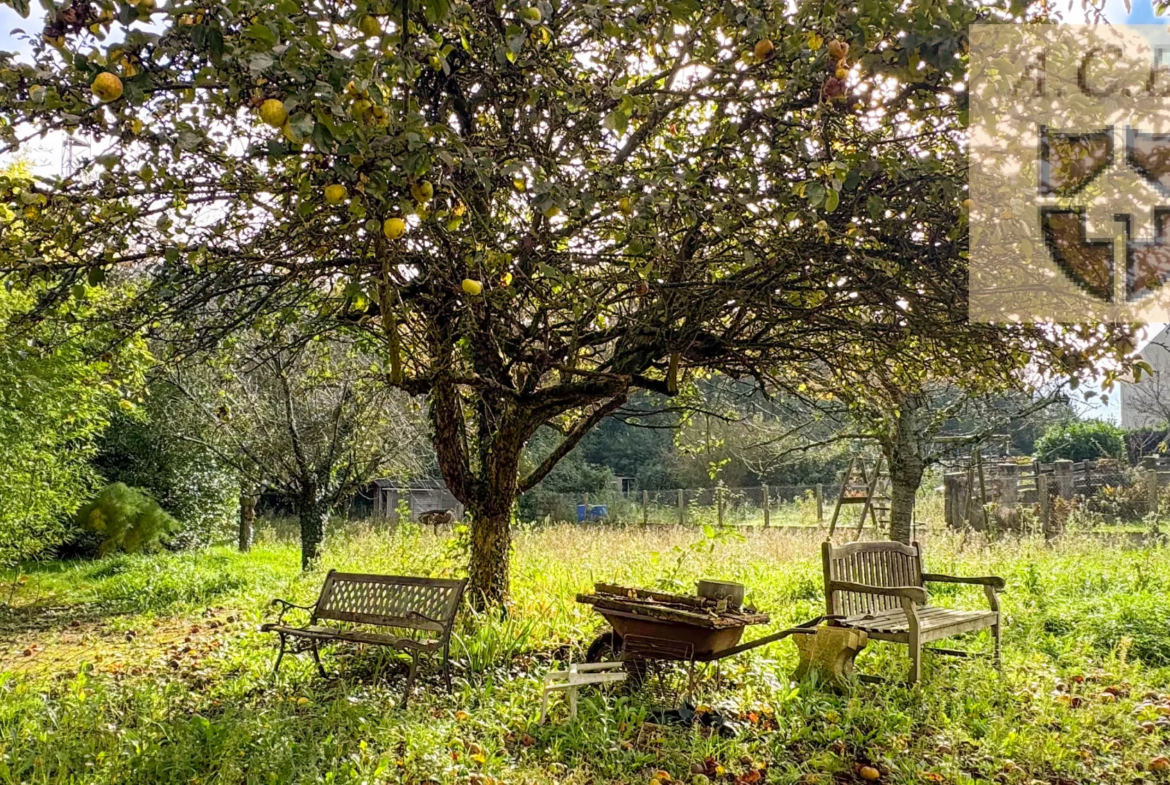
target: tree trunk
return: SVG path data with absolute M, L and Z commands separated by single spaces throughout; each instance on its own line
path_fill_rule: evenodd
M 469 509 L 471 516 L 471 547 L 468 571 L 469 579 L 468 597 L 473 607 L 480 609 L 503 606 L 508 594 L 511 547 L 510 526 L 510 503 L 508 509 L 501 514 L 498 510 L 480 510 L 473 506 Z
M 239 551 L 245 553 L 249 551 L 253 544 L 254 538 L 255 507 L 257 502 L 257 497 L 245 492 L 240 495 L 239 544 Z
M 302 558 L 302 569 L 306 571 L 311 569 L 319 557 L 329 511 L 329 505 L 323 501 L 318 492 L 315 483 L 309 483 L 298 504 L 298 516 L 300 527 Z
M 916 498 L 925 470 L 925 459 L 920 441 L 919 415 L 924 403 L 919 395 L 907 395 L 901 401 L 883 448 L 888 462 L 891 487 L 890 539 L 909 544 L 913 534 L 913 517 Z

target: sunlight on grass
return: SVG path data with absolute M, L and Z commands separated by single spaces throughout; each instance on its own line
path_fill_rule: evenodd
M 456 676 L 453 696 L 446 696 L 431 669 L 407 712 L 397 710 L 404 663 L 391 653 L 339 647 L 325 657 L 334 679 L 320 680 L 306 658 L 292 658 L 276 683 L 269 682 L 275 640 L 254 631 L 274 595 L 306 603 L 315 597 L 326 569 L 442 576 L 456 575 L 463 555 L 446 534 L 356 526 L 330 540 L 319 571 L 302 575 L 296 545 L 270 533 L 246 556 L 229 549 L 26 566 L 24 584 L 4 575 L 14 606 L 0 615 L 6 648 L 0 654 L 0 782 L 408 782 L 609 783 L 648 782 L 658 769 L 689 782 L 693 769 L 727 783 L 757 770 L 769 782 L 849 782 L 870 764 L 889 782 L 1126 782 L 1157 779 L 1147 764 L 1168 749 L 1170 705 L 1162 697 L 1170 673 L 1170 613 L 1163 598 L 1170 583 L 1170 555 L 1162 548 L 1125 550 L 1073 539 L 1052 547 L 1029 540 L 991 544 L 960 535 L 934 533 L 923 537 L 928 569 L 953 574 L 999 574 L 1007 579 L 1004 678 L 983 661 L 928 660 L 923 686 L 863 685 L 844 697 L 788 682 L 796 651 L 787 640 L 751 651 L 706 670 L 698 698 L 727 716 L 737 732 L 733 740 L 691 729 L 645 724 L 650 709 L 663 703 L 662 689 L 584 691 L 579 722 L 567 723 L 562 703 L 554 701 L 552 726 L 536 726 L 542 673 L 582 651 L 603 624 L 573 598 L 597 581 L 689 588 L 698 576 L 738 580 L 778 628 L 822 613 L 818 532 L 750 529 L 709 537 L 699 529 L 559 526 L 518 529 L 514 542 L 513 603 L 508 616 L 462 614 L 452 646 Z M 906 664 L 904 648 L 874 642 L 858 661 L 862 671 L 900 679 Z M 982 608 L 980 590 L 944 584 L 931 591 L 937 604 Z M 985 637 L 965 645 L 987 652 Z

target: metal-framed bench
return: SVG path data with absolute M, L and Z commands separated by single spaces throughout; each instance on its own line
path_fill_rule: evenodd
M 989 629 L 994 637 L 995 666 L 1000 667 L 1001 620 L 997 592 L 1004 588 L 1004 579 L 996 577 L 957 577 L 922 572 L 920 545 L 895 542 L 858 542 L 837 546 L 827 541 L 822 544 L 822 553 L 827 613 L 835 618 L 832 625 L 863 631 L 872 639 L 908 644 L 911 663 L 908 681 L 914 684 L 921 676 L 921 659 L 925 644 L 966 633 Z M 960 583 L 983 586 L 989 606 L 989 611 L 969 611 L 931 606 L 925 585 L 932 582 Z M 934 653 L 967 657 L 966 652 L 936 648 L 925 648 Z
M 451 689 L 449 647 L 453 624 L 467 580 L 459 580 L 349 573 L 329 571 L 316 604 L 304 606 L 279 598 L 273 600 L 272 606 L 282 606 L 277 621 L 261 625 L 261 632 L 276 632 L 280 637 L 280 650 L 272 674 L 277 675 L 290 638 L 305 640 L 321 675 L 326 676 L 319 654 L 318 645 L 341 641 L 390 647 L 411 655 L 411 663 L 401 705 L 406 706 L 416 675 L 419 656 L 441 653 L 443 678 L 448 691 Z M 284 624 L 284 616 L 291 608 L 311 612 L 308 624 L 301 627 Z M 339 626 L 319 624 L 323 621 L 340 622 Z M 368 627 L 383 628 L 388 632 L 364 630 Z

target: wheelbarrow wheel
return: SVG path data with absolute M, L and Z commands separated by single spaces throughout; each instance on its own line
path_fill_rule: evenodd
M 586 654 L 586 662 L 593 663 L 622 661 L 621 653 L 623 644 L 623 638 L 615 631 L 608 631 L 599 635 L 590 645 Z M 627 684 L 632 688 L 637 688 L 642 685 L 646 677 L 648 669 L 648 664 L 643 658 L 624 660 L 624 665 L 627 676 Z

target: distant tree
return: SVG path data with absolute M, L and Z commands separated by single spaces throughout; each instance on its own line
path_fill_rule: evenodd
M 212 451 L 223 463 L 234 468 L 247 488 L 274 490 L 291 503 L 300 523 L 302 566 L 307 570 L 318 557 L 330 512 L 361 486 L 386 473 L 404 477 L 419 469 L 426 431 L 415 403 L 367 374 L 370 359 L 356 342 L 307 336 L 290 328 L 276 336 L 245 333 L 223 348 L 208 366 L 175 369 L 165 379 L 176 391 L 168 418 L 181 438 Z
M 1134 379 L 1125 386 L 1123 406 L 1136 416 L 1138 422 L 1164 426 L 1170 423 L 1170 358 L 1170 338 L 1162 331 L 1142 350 L 1142 364 L 1134 368 Z
M 1101 458 L 1123 459 L 1126 455 L 1125 432 L 1111 423 L 1099 420 L 1088 420 L 1057 424 L 1048 429 L 1035 443 L 1035 455 L 1038 460 L 1049 461 L 1064 459 L 1075 461 L 1094 460 Z

